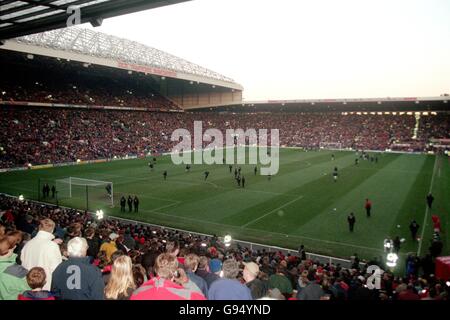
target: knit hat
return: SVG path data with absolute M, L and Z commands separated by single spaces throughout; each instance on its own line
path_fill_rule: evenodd
M 245 267 L 249 272 L 255 276 L 258 276 L 260 269 L 259 271 L 259 266 L 255 263 L 254 262 L 250 262 L 246 263 L 244 262 Z
M 211 272 L 215 273 L 220 271 L 222 268 L 222 262 L 218 259 L 212 259 L 209 263 L 209 267 Z

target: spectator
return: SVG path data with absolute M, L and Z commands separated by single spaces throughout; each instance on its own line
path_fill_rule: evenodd
M 202 257 L 199 257 L 199 263 L 198 268 L 196 272 L 196 274 L 205 280 L 207 284 L 208 289 L 214 281 L 220 278 L 219 273 L 220 273 L 222 268 L 222 264 L 220 260 L 216 259 L 211 260 L 211 262 L 208 262 L 208 258 L 204 256 L 200 256 Z
M 62 256 L 57 242 L 52 240 L 55 238 L 53 234 L 55 228 L 55 224 L 53 220 L 47 218 L 40 221 L 39 230 L 35 237 L 26 243 L 22 250 L 21 255 L 22 266 L 29 270 L 34 267 L 41 267 L 45 270 L 47 281 L 43 289 L 46 290 L 50 290 L 51 286 L 52 273 L 55 269 L 62 261 Z
M 261 280 L 257 278 L 259 273 L 259 267 L 256 263 L 252 262 L 247 262 L 249 263 L 244 263 L 243 278 L 245 281 L 248 288 L 250 289 L 253 299 L 259 299 L 265 296 L 267 292 L 267 288 L 265 284 Z
M 90 227 L 86 229 L 85 234 L 85 238 L 88 244 L 88 248 L 87 255 L 93 259 L 97 256 L 99 251 L 100 245 L 100 239 L 97 237 L 95 229 L 91 227 Z
M 409 285 L 403 284 L 399 286 L 398 286 L 396 292 L 397 290 L 398 296 L 397 300 L 420 300 L 420 298 L 418 294 L 414 292 L 414 289 L 412 285 Z
M 181 268 L 178 268 L 178 261 L 174 256 L 167 253 L 163 253 L 158 256 L 156 260 L 155 267 L 156 276 L 145 283 L 133 293 L 130 300 L 205 300 L 205 298 L 202 294 L 198 292 L 199 290 L 189 279 Z M 194 291 L 193 286 L 197 288 Z
M 21 224 L 20 229 L 18 226 L 18 229 L 26 233 L 30 234 L 30 235 L 34 233 L 35 229 L 35 225 L 33 223 L 33 217 L 29 215 L 26 215 L 25 217 L 25 221 Z
M 130 229 L 127 228 L 125 232 L 124 237 L 123 245 L 127 247 L 130 250 L 134 250 L 136 246 L 136 242 L 135 241 L 131 235 Z
M 297 295 L 307 286 L 309 282 L 308 277 L 308 271 L 306 270 L 304 270 L 301 274 L 299 278 L 298 277 L 297 286 Z
M 108 283 L 110 278 L 113 264 L 115 260 L 119 257 L 124 255 L 124 253 L 122 251 L 118 250 L 114 252 L 111 257 L 111 261 L 109 261 L 106 257 L 106 252 L 105 254 L 104 261 L 101 266 L 101 269 L 103 281 L 105 285 Z
M 105 288 L 105 298 L 108 300 L 128 300 L 131 296 L 136 287 L 133 276 L 132 266 L 132 262 L 130 257 L 123 255 L 115 259 L 112 268 L 111 275 L 109 279 L 108 283 Z
M 206 297 L 208 293 L 208 286 L 205 280 L 199 276 L 195 274 L 197 270 L 199 262 L 199 257 L 195 254 L 190 254 L 185 257 L 185 261 L 184 264 L 186 273 L 189 279 L 196 284 L 201 291 L 204 296 Z
M 287 298 L 288 298 L 292 295 L 293 291 L 292 285 L 290 280 L 286 277 L 285 272 L 285 267 L 280 263 L 276 268 L 276 273 L 270 276 L 269 279 L 269 289 L 278 288 L 283 295 Z
M 133 276 L 135 287 L 137 287 L 137 288 L 143 285 L 147 280 L 146 271 L 142 265 L 133 265 Z
M 147 278 L 151 278 L 155 276 L 154 267 L 156 260 L 158 256 L 158 252 L 148 251 L 142 256 L 142 265 L 144 268 L 145 269 Z
M 177 258 L 177 260 L 182 266 L 184 263 L 184 257 L 178 257 L 178 256 L 180 252 L 180 246 L 178 241 L 171 241 L 167 243 L 166 248 L 166 252 L 171 255 Z
M 308 276 L 308 283 L 306 287 L 304 288 L 299 292 L 298 291 L 297 298 L 300 300 L 320 300 L 324 295 L 325 294 L 320 285 L 316 282 L 316 278 L 314 272 L 309 272 L 307 278 Z
M 111 241 L 103 243 L 100 247 L 100 251 L 104 251 L 106 253 L 106 257 L 109 262 L 111 262 L 111 257 L 113 253 L 117 251 L 117 248 L 116 241 L 119 236 L 118 234 L 114 233 L 110 233 L 109 236 L 109 240 Z
M 301 261 L 307 260 L 306 259 L 306 251 L 303 244 L 302 244 L 299 249 L 299 253 Z
M 116 244 L 117 250 L 122 252 L 123 254 L 127 254 L 130 250 L 129 248 L 124 245 L 124 237 L 122 235 L 118 235 L 120 236 L 116 239 Z
M 282 294 L 278 288 L 271 288 L 273 289 L 268 289 L 267 294 L 259 300 L 286 300 L 285 296 Z
M 240 283 L 237 279 L 239 272 L 239 264 L 236 260 L 232 259 L 227 259 L 223 264 L 222 271 L 223 269 L 223 277 L 213 282 L 209 289 L 208 294 L 208 300 L 252 300 L 251 290 L 246 286 Z
M 52 289 L 59 299 L 68 300 L 103 300 L 104 294 L 104 285 L 101 273 L 99 269 L 89 263 L 89 258 L 86 257 L 88 246 L 85 238 L 75 237 L 68 242 L 68 251 L 69 259 L 61 263 L 53 272 Z
M 17 245 L 22 240 L 20 232 L 12 235 L 5 235 L 0 238 L 0 300 L 16 300 L 19 294 L 30 289 L 26 280 L 27 270 L 23 267 L 17 264 L 16 261 L 17 255 L 13 252 Z
M 18 296 L 18 300 L 55 300 L 55 296 L 49 291 L 43 289 L 46 282 L 46 274 L 44 269 L 40 267 L 33 267 L 27 274 L 26 279 L 29 286 L 32 290 L 27 290 Z

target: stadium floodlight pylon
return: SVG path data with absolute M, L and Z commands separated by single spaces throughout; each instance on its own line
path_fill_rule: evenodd
M 88 209 L 89 198 L 94 200 L 97 202 L 101 202 L 106 201 L 112 208 L 114 205 L 114 201 L 113 182 L 89 179 L 74 177 L 70 177 L 66 178 L 60 179 L 55 180 L 55 184 L 59 199 L 68 198 L 80 197 L 80 195 L 86 198 L 86 206 Z

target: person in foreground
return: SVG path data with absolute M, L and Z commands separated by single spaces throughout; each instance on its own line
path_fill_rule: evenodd
M 200 289 L 189 279 L 183 269 L 179 268 L 177 258 L 169 253 L 163 253 L 158 256 L 155 263 L 155 268 L 156 276 L 145 283 L 132 294 L 130 300 L 206 300 Z
M 232 259 L 227 259 L 223 264 L 223 277 L 213 282 L 208 292 L 208 300 L 253 300 L 252 295 L 250 289 L 245 285 L 241 283 L 236 279 L 239 273 L 239 264 L 236 260 Z
M 52 290 L 59 299 L 68 300 L 103 300 L 104 296 L 104 284 L 100 269 L 90 263 L 89 259 L 86 255 L 88 247 L 86 239 L 79 237 L 75 237 L 68 242 L 67 248 L 69 259 L 63 262 L 54 270 L 52 280 Z

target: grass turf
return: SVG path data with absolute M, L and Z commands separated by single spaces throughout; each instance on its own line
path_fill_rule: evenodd
M 426 253 L 432 233 L 431 214 L 441 215 L 443 231 L 447 230 L 450 203 L 447 198 L 450 191 L 450 167 L 448 158 L 425 155 L 401 154 L 378 154 L 378 163 L 360 160 L 358 167 L 354 165 L 355 153 L 325 151 L 307 152 L 295 149 L 280 149 L 280 171 L 269 181 L 267 176 L 253 175 L 254 165 L 242 165 L 242 172 L 246 179 L 245 189 L 238 187 L 227 165 L 192 165 L 191 172 L 186 172 L 184 165 L 175 166 L 168 156 L 158 158 L 154 171 L 150 171 L 147 165 L 149 159 L 136 159 L 44 169 L 0 173 L 0 192 L 16 195 L 22 194 L 27 198 L 38 199 L 38 180 L 51 182 L 68 176 L 114 182 L 115 208 L 108 207 L 104 186 L 90 191 L 89 210 L 102 209 L 106 214 L 194 231 L 222 235 L 228 233 L 238 239 L 295 249 L 303 243 L 310 252 L 347 258 L 354 253 L 365 259 L 383 255 L 383 240 L 388 236 L 405 238 L 400 252 L 403 256 L 410 252 Z M 119 200 L 121 195 L 137 195 L 140 199 L 139 213 L 120 212 Z M 85 209 L 87 200 L 82 192 L 75 193 L 73 198 L 59 200 L 61 205 Z M 420 226 L 419 235 L 425 235 L 421 243 L 412 241 L 408 226 L 412 219 L 416 219 Z M 426 211 L 425 195 L 431 190 L 436 198 L 433 210 Z M 351 211 L 356 215 L 355 232 L 349 232 L 346 218 Z M 364 198 L 370 198 L 373 204 L 371 217 L 367 219 L 364 208 Z M 333 182 L 332 171 L 336 165 L 339 170 L 338 182 Z M 447 234 L 443 232 L 444 252 L 449 253 Z M 206 169 L 211 173 L 205 182 L 203 173 Z M 162 174 L 164 170 L 168 170 L 168 179 L 164 180 Z M 331 160 L 331 154 L 335 154 L 335 160 Z

